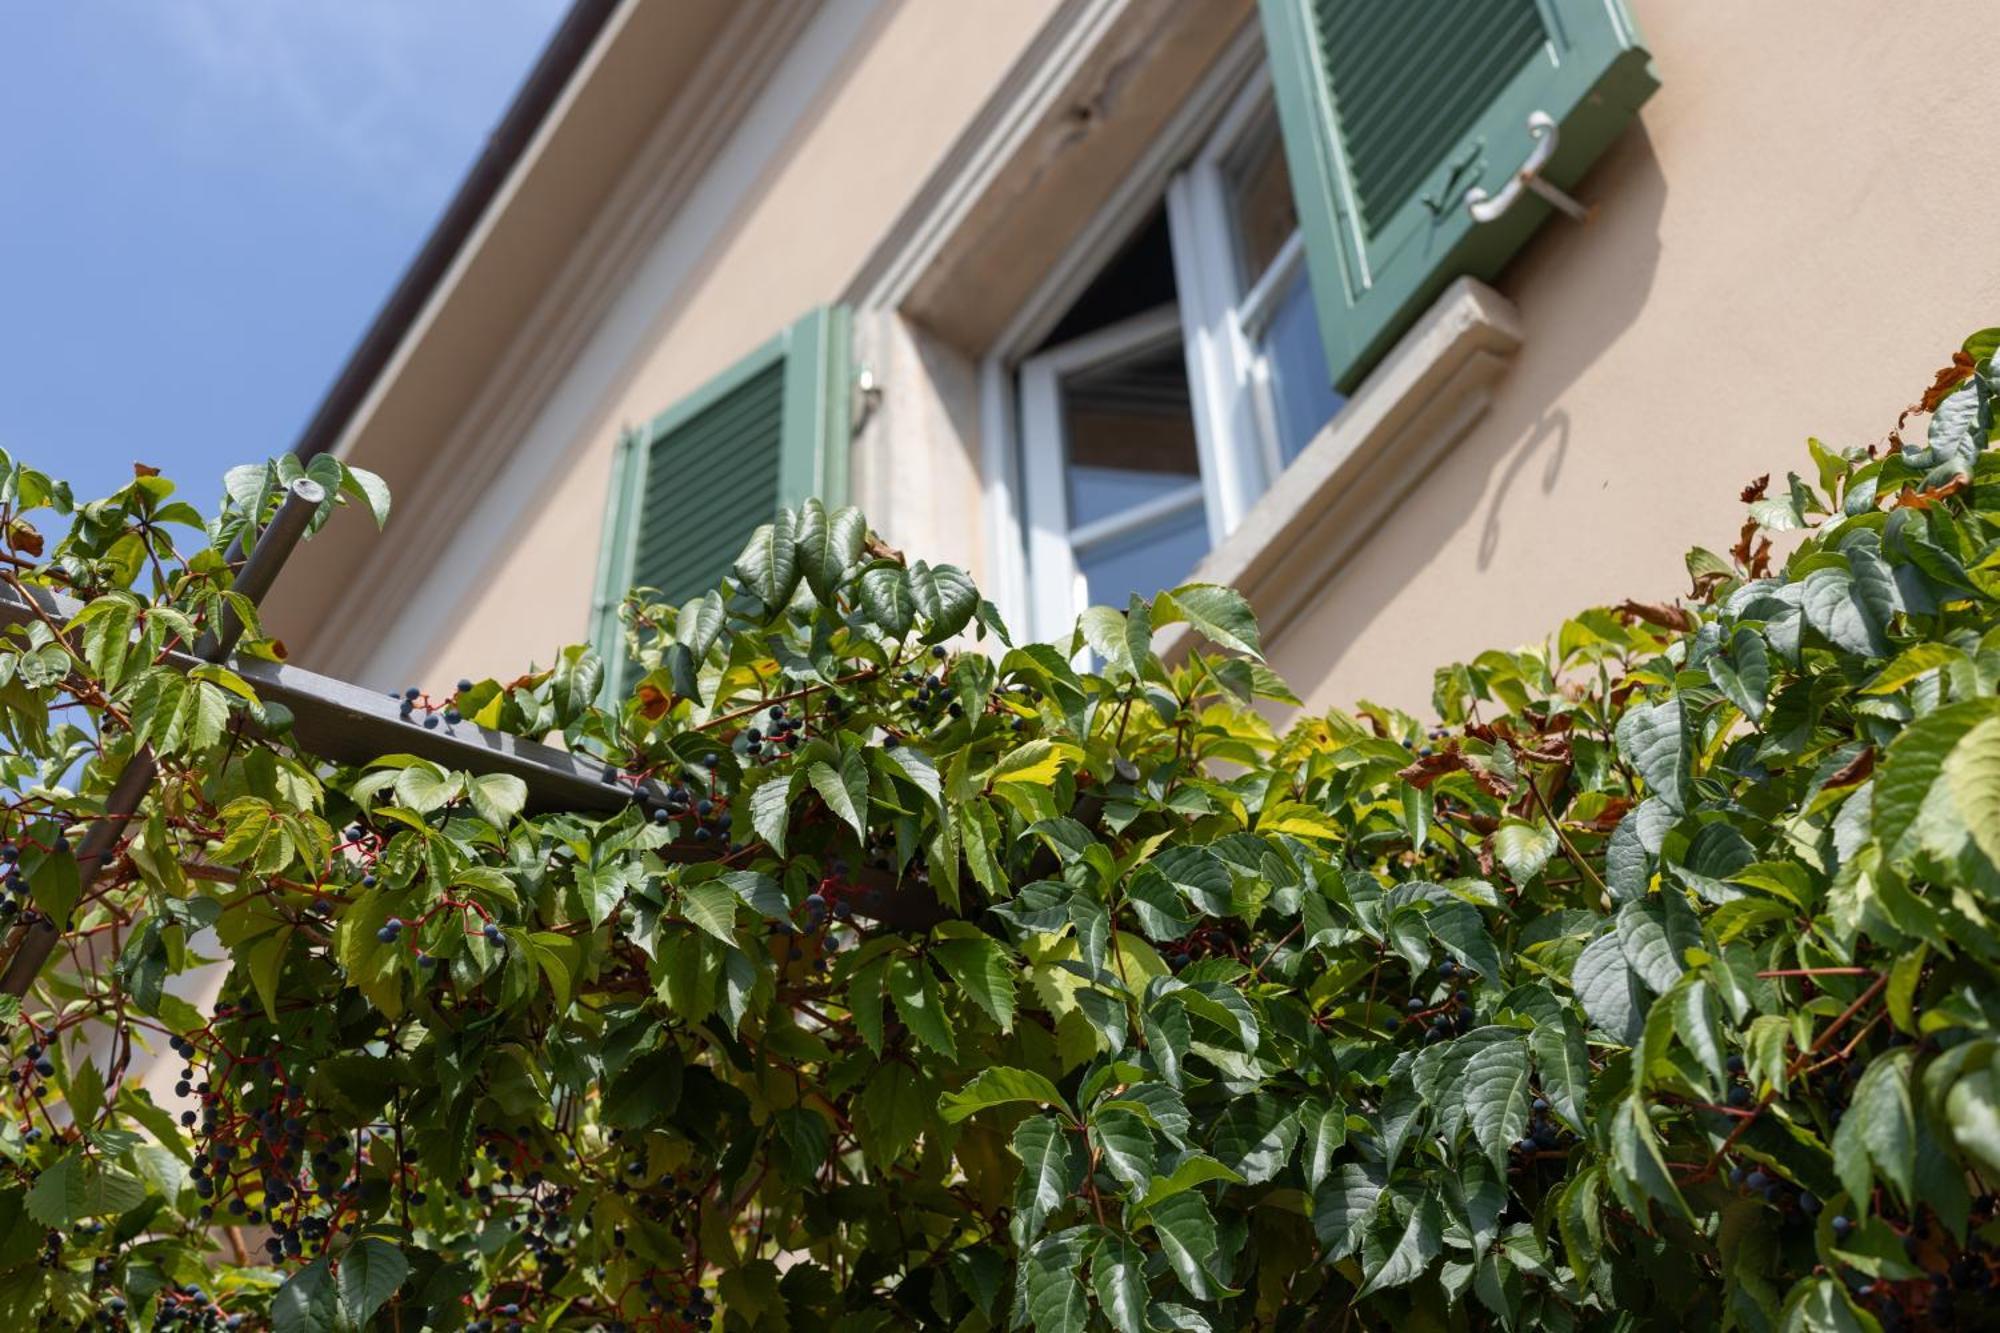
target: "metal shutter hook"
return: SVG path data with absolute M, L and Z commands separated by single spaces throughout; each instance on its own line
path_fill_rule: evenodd
M 1520 198 L 1524 190 L 1532 191 L 1578 222 L 1589 222 L 1593 211 L 1544 179 L 1539 174 L 1556 152 L 1559 140 L 1558 128 L 1554 119 L 1538 109 L 1527 117 L 1527 129 L 1536 142 L 1526 161 L 1497 195 L 1489 195 L 1483 188 L 1475 187 L 1467 191 L 1465 200 L 1470 216 L 1479 223 L 1493 222 L 1507 212 Z

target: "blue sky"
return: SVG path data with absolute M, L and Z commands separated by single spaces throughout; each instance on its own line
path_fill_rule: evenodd
M 163 468 L 204 511 L 212 508 L 223 469 L 287 449 L 449 197 L 566 6 L 563 0 L 59 0 L 0 6 L 0 447 L 97 495 L 122 483 L 135 459 Z

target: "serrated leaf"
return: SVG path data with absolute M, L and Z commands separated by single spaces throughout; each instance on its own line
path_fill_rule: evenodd
M 372 1237 L 362 1237 L 341 1253 L 337 1284 L 340 1308 L 347 1321 L 356 1328 L 364 1327 L 377 1310 L 392 1297 L 409 1273 L 409 1264 L 397 1247 L 386 1241 Z
M 1835 1172 L 1853 1200 L 1867 1200 L 1875 1173 L 1891 1184 L 1906 1207 L 1912 1200 L 1915 1166 L 1915 1137 L 1914 1114 L 1909 1085 L 1910 1053 L 1906 1048 L 1887 1053 L 1869 1062 L 1833 1137 L 1831 1145 Z
M 1432 905 L 1424 917 L 1424 922 L 1433 937 L 1460 963 L 1489 980 L 1498 980 L 1502 965 L 1498 950 L 1479 910 L 1471 904 L 1458 899 L 1449 899 Z
M 795 770 L 762 782 L 750 791 L 748 806 L 753 829 L 777 855 L 784 856 L 791 808 L 802 775 Z
M 467 785 L 467 795 L 476 814 L 490 824 L 503 829 L 525 809 L 528 793 L 527 784 L 521 778 L 508 774 L 487 774 L 471 778 Z
M 1475 1051 L 1466 1064 L 1461 1083 L 1468 1121 L 1476 1138 L 1498 1172 L 1505 1173 L 1509 1149 L 1526 1131 L 1529 1111 L 1528 1084 L 1529 1067 L 1528 1048 L 1525 1038 L 1492 1042 Z
M 1027 1251 L 1022 1265 L 1028 1318 L 1037 1333 L 1086 1333 L 1088 1322 L 1088 1297 L 1084 1277 L 1084 1264 L 1087 1247 L 1087 1228 L 1077 1227 L 1043 1239 Z
M 708 881 L 683 889 L 680 898 L 680 911 L 684 918 L 720 942 L 733 947 L 735 943 L 735 917 L 738 896 L 726 885 L 717 881 Z
M 858 750 L 842 756 L 838 769 L 826 761 L 815 761 L 806 767 L 807 780 L 833 813 L 864 839 L 868 836 L 866 827 L 869 803 L 866 763 Z
M 1891 855 L 1897 854 L 1919 815 L 1950 754 L 1960 739 L 1985 721 L 2000 716 L 2000 699 L 1982 698 L 1944 706 L 1907 725 L 1888 748 L 1875 776 L 1872 800 L 1872 823 L 1875 836 Z
M 1206 1154 L 1192 1151 L 1181 1156 L 1170 1173 L 1164 1177 L 1154 1175 L 1139 1206 L 1149 1209 L 1164 1199 L 1211 1181 L 1222 1181 L 1233 1184 L 1245 1183 L 1242 1176 Z
M 1116 1178 L 1124 1184 L 1132 1197 L 1142 1197 L 1150 1186 L 1155 1160 L 1155 1147 L 1152 1131 L 1141 1117 L 1133 1111 L 1115 1105 L 1100 1109 L 1091 1117 L 1089 1135 L 1103 1165 Z
M 1645 782 L 1649 792 L 1677 811 L 1684 808 L 1691 771 L 1691 744 L 1682 700 L 1677 696 L 1655 704 L 1630 706 L 1616 725 L 1616 739 L 1620 753 Z
M 1300 1128 L 1296 1115 L 1272 1096 L 1253 1095 L 1232 1101 L 1217 1120 L 1212 1149 L 1216 1157 L 1253 1185 L 1270 1181 L 1284 1168 L 1299 1138 Z
M 1045 1077 L 1032 1071 L 1004 1066 L 992 1066 L 981 1071 L 959 1090 L 946 1094 L 940 1101 L 940 1115 L 948 1123 L 956 1123 L 979 1111 L 993 1106 L 1024 1102 L 1053 1106 L 1068 1115 L 1067 1102 L 1058 1089 Z
M 72 1153 L 62 1157 L 42 1170 L 24 1199 L 26 1211 L 36 1220 L 51 1228 L 63 1228 L 89 1215 L 84 1163 Z
M 1190 583 L 1155 596 L 1151 617 L 1153 627 L 1157 628 L 1182 621 L 1216 645 L 1261 660 L 1261 641 L 1256 619 L 1247 600 L 1233 589 L 1217 584 Z
M 956 634 L 969 622 L 978 602 L 978 593 L 965 572 L 951 565 L 931 566 L 919 559 L 908 567 L 908 589 L 917 611 L 929 622 L 923 640 L 928 643 L 939 642 Z
M 1438 1196 L 1427 1194 L 1418 1201 L 1396 1243 L 1380 1266 L 1374 1271 L 1356 1294 L 1357 1299 L 1374 1291 L 1406 1285 L 1422 1275 L 1443 1250 L 1443 1218 Z
M 1106 1237 L 1091 1258 L 1092 1284 L 1098 1303 L 1106 1318 L 1119 1333 L 1147 1333 L 1146 1310 L 1148 1291 L 1145 1275 L 1145 1257 L 1143 1252 L 1125 1236 Z
M 1965 733 L 1948 755 L 1941 771 L 1952 801 L 1972 838 L 1993 865 L 2000 868 L 2000 718 L 1990 718 Z
M 892 961 L 888 970 L 887 985 L 899 1017 L 919 1041 L 945 1057 L 956 1060 L 957 1052 L 952 1027 L 943 1009 L 942 997 L 927 966 L 906 957 L 899 957 Z
M 1329 1105 L 1310 1103 L 1299 1113 L 1303 1132 L 1303 1157 L 1308 1191 L 1317 1191 L 1333 1169 L 1334 1157 L 1347 1139 L 1346 1109 L 1343 1103 L 1336 1100 Z
M 1634 1045 L 1641 1036 L 1644 1014 L 1651 1000 L 1638 974 L 1629 966 L 1616 933 L 1601 936 L 1583 949 L 1573 967 L 1571 981 L 1578 999 L 1594 1025 L 1623 1044 Z
M 1525 886 L 1535 880 L 1543 871 L 1560 844 L 1554 829 L 1540 821 L 1534 823 L 1518 820 L 1508 820 L 1493 834 L 1491 841 L 1493 854 L 1501 861 L 1516 884 Z
M 880 561 L 863 572 L 857 585 L 859 598 L 870 619 L 891 636 L 899 637 L 908 633 L 914 622 L 916 606 L 912 595 L 907 571 L 900 565 Z
M 734 574 L 741 584 L 763 602 L 768 613 L 775 614 L 789 604 L 800 578 L 800 565 L 795 535 L 795 520 L 790 512 L 781 510 L 774 520 L 757 528 L 734 563 Z
M 994 940 L 982 938 L 939 941 L 931 946 L 931 952 L 949 977 L 1005 1032 L 1011 1031 L 1016 1005 L 1015 987 L 1019 974 L 1016 964 L 1006 948 Z
M 321 1256 L 288 1276 L 271 1299 L 272 1333 L 334 1333 L 340 1322 L 341 1315 L 334 1282 L 325 1256 Z
M 800 508 L 795 541 L 802 574 L 822 604 L 832 604 L 841 581 L 861 556 L 866 534 L 866 522 L 858 509 L 848 505 L 828 512 L 817 498 L 808 498 Z
M 1207 1300 L 1220 1289 L 1220 1284 L 1213 1282 L 1207 1268 L 1209 1258 L 1217 1253 L 1216 1223 L 1202 1197 L 1197 1192 L 1185 1191 L 1166 1198 L 1148 1208 L 1147 1216 L 1171 1268 L 1189 1294 L 1198 1300 Z
M 1339 1165 L 1314 1195 L 1313 1222 L 1315 1233 L 1325 1248 L 1327 1261 L 1336 1262 L 1349 1256 L 1359 1247 L 1378 1210 L 1386 1186 L 1386 1170 L 1378 1164 L 1349 1162 Z
M 1039 1235 L 1049 1216 L 1058 1211 L 1082 1183 L 1083 1165 L 1080 1140 L 1050 1116 L 1033 1116 L 1018 1125 L 1010 1141 L 1023 1169 L 1016 1185 L 1015 1207 L 1020 1219 L 1023 1240 L 1030 1240 Z

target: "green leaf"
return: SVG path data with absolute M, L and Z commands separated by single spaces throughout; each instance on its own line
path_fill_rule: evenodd
M 1100 1109 L 1090 1118 L 1089 1135 L 1106 1169 L 1125 1186 L 1134 1197 L 1144 1196 L 1150 1184 L 1155 1160 L 1155 1146 L 1151 1129 L 1136 1112 L 1114 1105 Z
M 1261 660 L 1261 640 L 1255 617 L 1246 599 L 1234 590 L 1222 585 L 1194 583 L 1182 585 L 1154 597 L 1151 618 L 1154 629 L 1178 622 L 1184 622 L 1216 645 Z
M 1874 1172 L 1890 1183 L 1907 1207 L 1913 1199 L 1915 1163 L 1915 1125 L 1909 1082 L 1911 1051 L 1900 1047 L 1869 1062 L 1832 1139 L 1833 1167 L 1853 1200 L 1867 1200 Z
M 1124 1236 L 1110 1236 L 1099 1245 L 1091 1259 L 1092 1284 L 1100 1307 L 1106 1318 L 1119 1333 L 1147 1333 L 1146 1310 L 1148 1291 L 1145 1275 L 1145 1256 L 1138 1246 Z
M 1479 910 L 1469 903 L 1454 898 L 1432 904 L 1423 921 L 1435 939 L 1460 963 L 1489 980 L 1498 980 L 1502 966 L 1500 956 Z
M 1023 1165 L 1016 1187 L 1015 1208 L 1020 1217 L 1023 1237 L 1031 1239 L 1039 1235 L 1048 1218 L 1063 1206 L 1082 1183 L 1084 1165 L 1078 1138 L 1054 1119 L 1046 1115 L 1030 1117 L 1017 1126 L 1012 1138 L 1012 1146 Z
M 1888 748 L 1874 780 L 1871 817 L 1875 836 L 1892 856 L 1904 851 L 1903 842 L 1913 827 L 1950 754 L 1961 738 L 1985 721 L 2000 716 L 2000 699 L 1984 698 L 1944 706 L 1907 725 Z
M 742 585 L 764 603 L 767 613 L 774 615 L 790 602 L 799 581 L 801 572 L 792 513 L 781 510 L 772 522 L 758 527 L 734 563 L 734 574 Z
M 886 980 L 899 1017 L 917 1039 L 945 1058 L 956 1060 L 957 1052 L 951 1024 L 943 1009 L 942 998 L 929 968 L 920 961 L 901 956 L 891 962 Z
M 911 590 L 907 571 L 900 565 L 883 560 L 867 568 L 859 578 L 858 591 L 861 603 L 871 620 L 891 636 L 899 637 L 908 633 L 914 622 L 916 607 Z
M 1634 1095 L 1619 1103 L 1610 1131 L 1612 1159 L 1618 1173 L 1617 1180 L 1633 1211 L 1650 1225 L 1645 1204 L 1646 1198 L 1659 1202 L 1684 1219 L 1691 1219 L 1692 1215 L 1667 1167 L 1643 1100 Z
M 1601 936 L 1583 949 L 1573 967 L 1571 981 L 1580 1004 L 1595 1026 L 1626 1045 L 1636 1044 L 1640 1037 L 1644 1015 L 1651 1001 L 1638 974 L 1628 964 L 1616 933 Z
M 993 939 L 946 939 L 931 945 L 930 951 L 949 977 L 1005 1032 L 1011 1032 L 1016 1002 L 1017 966 L 1006 948 Z
M 1840 1282 L 1832 1276 L 1807 1277 L 1793 1287 L 1784 1304 L 1780 1333 L 1882 1333 L 1881 1324 L 1870 1314 L 1855 1305 Z
M 1806 622 L 1841 651 L 1877 659 L 1886 655 L 1885 625 L 1880 622 L 1863 589 L 1849 572 L 1834 568 L 1819 568 L 1811 571 L 1804 579 L 1801 603 Z
M 807 779 L 829 808 L 862 838 L 867 838 L 867 819 L 869 802 L 866 763 L 859 751 L 852 751 L 842 757 L 839 769 L 824 761 L 814 761 L 806 769 Z
M 1241 1175 L 1206 1154 L 1193 1152 L 1182 1155 L 1169 1175 L 1153 1177 L 1139 1206 L 1144 1209 L 1150 1209 L 1163 1200 L 1211 1181 L 1222 1181 L 1233 1184 L 1245 1183 Z
M 956 1123 L 981 1110 L 998 1105 L 1026 1102 L 1050 1105 L 1069 1115 L 1066 1099 L 1048 1079 L 1032 1071 L 1006 1066 L 990 1066 L 974 1076 L 963 1088 L 945 1095 L 940 1101 L 940 1115 L 948 1123 Z
M 1615 728 L 1619 751 L 1645 782 L 1649 792 L 1677 811 L 1685 808 L 1686 791 L 1691 777 L 1691 741 L 1681 698 L 1674 697 L 1655 704 L 1629 706 Z
M 340 1254 L 337 1287 L 341 1313 L 352 1326 L 360 1329 L 394 1295 L 409 1273 L 409 1265 L 399 1249 L 386 1241 L 371 1237 L 362 1237 Z
M 1885 666 L 1861 689 L 1863 694 L 1876 695 L 1892 693 L 1956 660 L 1964 659 L 1964 654 L 1949 645 L 1934 641 L 1925 641 L 1907 648 Z
M 784 855 L 791 808 L 801 777 L 797 770 L 767 778 L 751 790 L 748 802 L 752 827 L 776 855 Z
M 1670 989 L 1685 971 L 1682 943 L 1671 935 L 1666 913 L 1658 899 L 1645 899 L 1624 904 L 1617 916 L 1617 936 L 1623 959 L 1654 992 L 1663 993 Z M 1665 892 L 1679 892 L 1669 887 Z
M 1356 1294 L 1358 1298 L 1375 1291 L 1408 1284 L 1422 1275 L 1443 1250 L 1443 1218 L 1438 1196 L 1432 1192 L 1419 1199 L 1393 1249 Z
M 1581 1131 L 1586 1122 L 1588 1091 L 1591 1074 L 1584 1034 L 1568 1013 L 1562 1013 L 1556 1022 L 1540 1022 L 1529 1032 L 1529 1045 L 1539 1072 L 1543 1092 L 1553 1109 L 1575 1130 Z
M 1528 885 L 1540 875 L 1559 845 L 1555 830 L 1540 820 L 1533 823 L 1510 819 L 1502 824 L 1492 837 L 1492 850 L 1517 885 Z
M 327 1256 L 321 1256 L 288 1276 L 271 1299 L 272 1333 L 333 1333 L 341 1321 L 334 1282 L 329 1271 Z
M 1336 1262 L 1349 1256 L 1359 1247 L 1380 1206 L 1385 1191 L 1386 1169 L 1377 1164 L 1348 1162 L 1340 1165 L 1314 1194 L 1313 1223 L 1315 1232 L 1325 1249 L 1328 1262 Z
M 708 881 L 683 889 L 680 898 L 680 911 L 684 918 L 722 943 L 733 947 L 735 943 L 735 916 L 738 898 L 729 886 L 717 881 Z
M 508 774 L 487 774 L 471 778 L 467 785 L 467 795 L 476 814 L 490 824 L 503 829 L 524 810 L 528 795 L 527 784 L 521 778 Z
M 1467 1116 L 1475 1136 L 1498 1172 L 1505 1174 L 1510 1147 L 1526 1132 L 1529 1110 L 1528 1084 L 1529 1064 L 1526 1039 L 1512 1039 L 1486 1044 L 1471 1056 L 1464 1069 L 1462 1084 Z
M 391 492 L 386 482 L 374 472 L 343 462 L 340 490 L 363 502 L 380 529 L 385 526 L 391 511 Z
M 72 1152 L 43 1169 L 26 1195 L 25 1206 L 29 1215 L 51 1228 L 62 1228 L 89 1215 L 84 1163 Z
M 831 604 L 845 575 L 861 559 L 866 533 L 866 522 L 858 509 L 848 506 L 828 512 L 817 498 L 808 498 L 800 508 L 796 537 L 799 564 L 805 579 L 823 604 Z
M 1078 1226 L 1039 1241 L 1024 1256 L 1023 1273 L 1028 1317 L 1037 1333 L 1085 1333 L 1088 1326 L 1088 1297 L 1083 1275 L 1089 1229 Z
M 1198 1300 L 1207 1300 L 1220 1288 L 1207 1271 L 1208 1259 L 1218 1253 L 1216 1223 L 1208 1207 L 1198 1192 L 1184 1191 L 1166 1198 L 1147 1208 L 1147 1219 L 1159 1239 L 1168 1264 L 1189 1294 Z
M 1332 1170 L 1334 1156 L 1347 1140 L 1346 1107 L 1336 1099 L 1331 1105 L 1309 1104 L 1301 1111 L 1300 1118 L 1304 1131 L 1304 1158 L 1307 1189 L 1316 1192 Z
M 931 566 L 920 560 L 910 563 L 908 571 L 908 589 L 916 608 L 928 621 L 924 642 L 935 643 L 950 638 L 964 628 L 969 621 L 978 603 L 978 594 L 968 576 L 961 570 L 949 565 Z
M 1232 1101 L 1217 1120 L 1213 1146 L 1216 1157 L 1254 1185 L 1273 1180 L 1286 1165 L 1301 1133 L 1297 1115 L 1273 1096 L 1253 1095 Z
M 1951 750 L 1943 766 L 1943 776 L 1954 803 L 1972 838 L 1993 865 L 2000 868 L 2000 717 L 1986 719 L 1966 733 Z

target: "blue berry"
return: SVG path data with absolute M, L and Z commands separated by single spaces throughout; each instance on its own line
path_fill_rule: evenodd
M 462 694 L 469 692 L 473 689 L 473 682 L 469 679 L 462 679 L 457 682 L 457 692 Z

